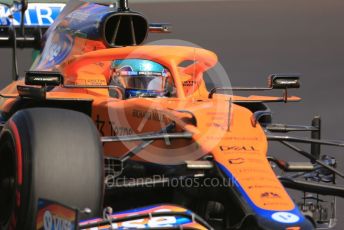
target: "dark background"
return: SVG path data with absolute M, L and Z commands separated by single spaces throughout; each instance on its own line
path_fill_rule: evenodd
M 173 24 L 173 33 L 166 35 L 151 35 L 149 41 L 160 39 L 181 39 L 195 43 L 218 54 L 220 62 L 226 69 L 232 84 L 236 86 L 266 86 L 266 76 L 270 73 L 283 72 L 302 73 L 302 87 L 298 90 L 293 90 L 292 94 L 297 95 L 303 98 L 301 103 L 275 104 L 270 106 L 273 112 L 274 122 L 285 122 L 291 124 L 309 124 L 314 115 L 321 115 L 323 127 L 322 138 L 327 139 L 339 139 L 344 140 L 344 112 L 343 103 L 344 91 L 344 0 L 290 0 L 286 1 L 272 0 L 229 0 L 221 2 L 214 1 L 193 3 L 161 3 L 131 4 L 131 8 L 145 13 L 150 22 L 169 22 Z M 10 82 L 11 51 L 7 50 L 1 50 L 0 57 L 1 88 Z M 277 144 L 272 144 L 268 153 L 288 159 L 300 159 L 297 155 Z M 343 149 L 329 148 L 322 148 L 325 153 L 335 156 L 338 161 L 338 168 L 343 171 L 344 158 Z M 29 50 L 20 53 L 19 57 L 21 70 L 28 68 L 31 59 Z M 344 206 L 344 200 L 339 198 L 339 203 L 337 217 L 339 221 L 336 229 L 340 229 L 344 224 L 343 216 Z

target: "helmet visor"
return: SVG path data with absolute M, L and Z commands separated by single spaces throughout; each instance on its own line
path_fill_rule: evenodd
M 117 77 L 119 81 L 120 81 L 124 88 L 128 89 L 143 90 L 148 90 L 152 91 L 163 92 L 165 88 L 165 85 L 166 77 L 161 75 L 161 73 L 156 73 L 152 72 L 144 74 L 136 75 L 132 75 L 124 74 L 123 71 L 119 73 L 117 73 Z

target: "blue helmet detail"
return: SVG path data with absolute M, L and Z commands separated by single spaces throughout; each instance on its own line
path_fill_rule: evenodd
M 125 59 L 123 60 L 117 60 L 112 63 L 112 69 L 116 69 L 116 71 L 125 72 L 130 76 L 135 76 L 148 74 L 152 73 L 157 74 L 157 73 L 161 73 L 160 77 L 161 76 L 167 76 L 167 71 L 165 67 L 164 67 L 160 64 L 149 60 L 139 59 Z
M 125 92 L 125 96 L 126 98 L 141 97 L 139 96 L 148 97 L 161 97 L 165 95 L 165 92 L 159 92 L 151 90 L 142 90 L 130 89 L 126 89 Z
M 153 61 L 142 59 L 124 59 L 122 60 L 117 60 L 113 61 L 111 67 L 114 71 L 113 78 L 113 82 L 124 89 L 126 98 L 137 97 L 155 97 L 164 96 L 166 92 L 165 82 L 169 72 L 165 67 L 158 63 Z

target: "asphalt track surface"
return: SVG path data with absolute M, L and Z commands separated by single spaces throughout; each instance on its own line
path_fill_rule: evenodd
M 211 50 L 218 54 L 219 59 L 229 75 L 232 85 L 239 86 L 266 86 L 266 76 L 270 73 L 283 72 L 302 73 L 302 85 L 300 89 L 291 91 L 291 94 L 304 98 L 301 103 L 275 104 L 271 105 L 274 122 L 279 123 L 284 122 L 290 124 L 309 124 L 314 115 L 320 115 L 322 119 L 322 138 L 327 139 L 335 139 L 344 140 L 344 111 L 343 106 L 344 90 L 344 1 L 338 0 L 301 0 L 297 1 L 291 0 L 286 1 L 274 0 L 231 0 L 220 2 L 157 3 L 131 4 L 132 8 L 138 11 L 144 12 L 151 22 L 169 22 L 173 24 L 173 33 L 166 35 L 151 35 L 149 41 L 161 39 L 179 39 L 192 42 L 200 46 Z M 11 54 L 9 50 L 0 50 L 0 64 L 1 88 L 10 82 L 10 64 Z M 269 150 L 269 154 L 291 160 L 302 159 L 279 144 L 272 144 Z M 335 156 L 338 162 L 338 168 L 344 172 L 344 149 L 332 148 L 322 148 L 323 152 Z M 339 199 L 339 204 L 337 212 L 338 224 L 335 229 L 343 229 L 344 223 L 344 199 Z M 29 67 L 30 51 L 20 52 L 20 67 L 21 71 Z

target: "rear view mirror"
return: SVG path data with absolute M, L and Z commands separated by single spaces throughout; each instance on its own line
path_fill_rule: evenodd
M 25 84 L 27 85 L 31 85 L 50 86 L 58 86 L 62 84 L 63 84 L 63 77 L 59 72 L 43 71 L 29 71 L 27 72 L 26 73 L 25 80 Z
M 297 74 L 271 74 L 268 78 L 268 86 L 272 89 L 280 89 L 295 88 L 299 88 L 300 86 L 300 76 Z

